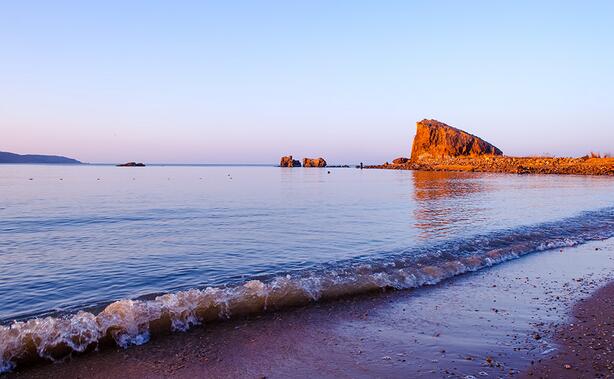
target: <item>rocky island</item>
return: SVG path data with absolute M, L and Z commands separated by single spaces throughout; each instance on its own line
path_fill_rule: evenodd
M 327 166 L 327 162 L 321 157 L 317 158 L 304 158 L 303 161 L 303 167 L 325 167 Z
M 327 166 L 327 162 L 321 157 L 317 158 L 304 158 L 303 161 L 302 167 L 318 167 L 322 168 Z M 294 160 L 292 155 L 288 155 L 290 156 L 285 156 L 281 157 L 279 167 L 301 167 L 301 162 L 297 160 Z
M 280 167 L 301 167 L 301 164 L 299 160 L 294 160 L 292 155 L 288 155 L 290 156 L 285 156 L 281 158 L 280 163 Z
M 143 163 L 129 162 L 121 164 L 119 164 L 116 165 L 116 167 L 143 167 L 147 166 Z
M 411 158 L 398 158 L 393 160 L 392 164 L 387 162 L 383 165 L 365 166 L 369 168 L 435 171 L 463 171 L 509 173 L 526 174 L 565 174 L 588 175 L 614 175 L 614 158 L 608 157 L 602 157 L 598 154 L 592 154 L 579 158 L 557 157 L 517 157 L 505 156 L 500 149 L 478 137 L 436 120 L 429 120 L 425 119 L 416 123 L 417 128 L 411 151 Z

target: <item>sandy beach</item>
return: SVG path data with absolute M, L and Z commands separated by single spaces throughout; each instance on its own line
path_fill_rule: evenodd
M 57 364 L 45 364 L 8 374 L 6 378 L 151 377 L 273 378 L 294 377 L 366 378 L 371 377 L 500 377 L 515 376 L 560 377 L 562 361 L 574 368 L 561 370 L 573 377 L 590 368 L 596 356 L 589 350 L 576 356 L 568 336 L 587 332 L 567 329 L 574 319 L 596 309 L 601 310 L 585 327 L 595 333 L 611 312 L 611 304 L 596 300 L 582 301 L 612 280 L 614 265 L 614 241 L 608 240 L 564 249 L 537 253 L 484 270 L 450 279 L 437 285 L 409 291 L 391 291 L 337 300 L 253 317 L 208 324 L 186 332 L 155 338 L 148 344 L 127 349 L 109 349 L 85 354 Z M 611 286 L 596 295 L 609 294 Z M 600 372 L 607 372 L 607 366 L 601 366 Z
M 555 336 L 557 342 L 561 345 L 558 352 L 542 359 L 525 373 L 524 377 L 557 378 L 590 378 L 611 377 L 614 373 L 614 324 L 611 319 L 614 312 L 614 283 L 609 283 L 608 285 L 600 289 L 587 300 L 581 300 L 575 305 L 572 319 L 558 330 Z

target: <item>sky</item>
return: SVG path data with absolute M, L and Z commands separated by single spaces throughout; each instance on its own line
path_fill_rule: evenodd
M 416 121 L 431 117 L 480 136 L 510 155 L 549 155 L 578 156 L 593 151 L 614 153 L 614 2 L 610 1 L 284 1 L 32 1 L 0 2 L 0 151 L 67 155 L 91 163 L 134 161 L 153 163 L 277 163 L 282 155 L 325 157 L 329 163 L 379 163 L 410 154 Z

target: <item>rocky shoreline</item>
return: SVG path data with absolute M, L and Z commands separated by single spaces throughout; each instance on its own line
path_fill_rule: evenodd
M 519 157 L 505 156 L 500 149 L 476 136 L 436 120 L 425 119 L 416 123 L 416 135 L 413 142 L 411 153 L 411 158 L 395 158 L 392 164 L 372 165 L 364 168 L 380 169 L 416 170 L 431 171 L 459 171 L 528 174 L 606 175 L 614 175 L 614 158 L 601 156 L 597 154 L 578 158 L 556 157 Z
M 526 174 L 555 174 L 578 175 L 603 175 L 614 176 L 614 158 L 590 158 L 586 157 L 580 158 L 524 157 L 492 156 L 480 156 L 478 157 L 454 157 L 439 159 L 424 159 L 417 161 L 408 160 L 402 163 L 387 163 L 380 165 L 365 166 L 365 168 L 376 169 L 415 170 L 430 171 L 457 171 L 503 173 Z

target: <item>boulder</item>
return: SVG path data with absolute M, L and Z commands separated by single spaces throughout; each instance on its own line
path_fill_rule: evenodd
M 401 157 L 395 159 L 391 162 L 394 164 L 398 164 L 397 165 L 408 163 L 410 160 L 409 158 Z
M 304 158 L 303 161 L 303 167 L 326 167 L 326 162 L 323 158 L 319 157 L 321 158 Z
M 301 165 L 300 161 L 296 160 L 293 160 L 293 156 L 291 155 L 289 156 L 283 156 L 280 161 L 280 167 L 301 167 Z
M 412 148 L 411 160 L 414 161 L 431 158 L 432 159 L 438 159 L 463 156 L 502 155 L 502 151 L 493 145 L 471 134 L 443 123 L 436 120 L 431 120 L 425 119 L 416 123 L 417 129 Z

